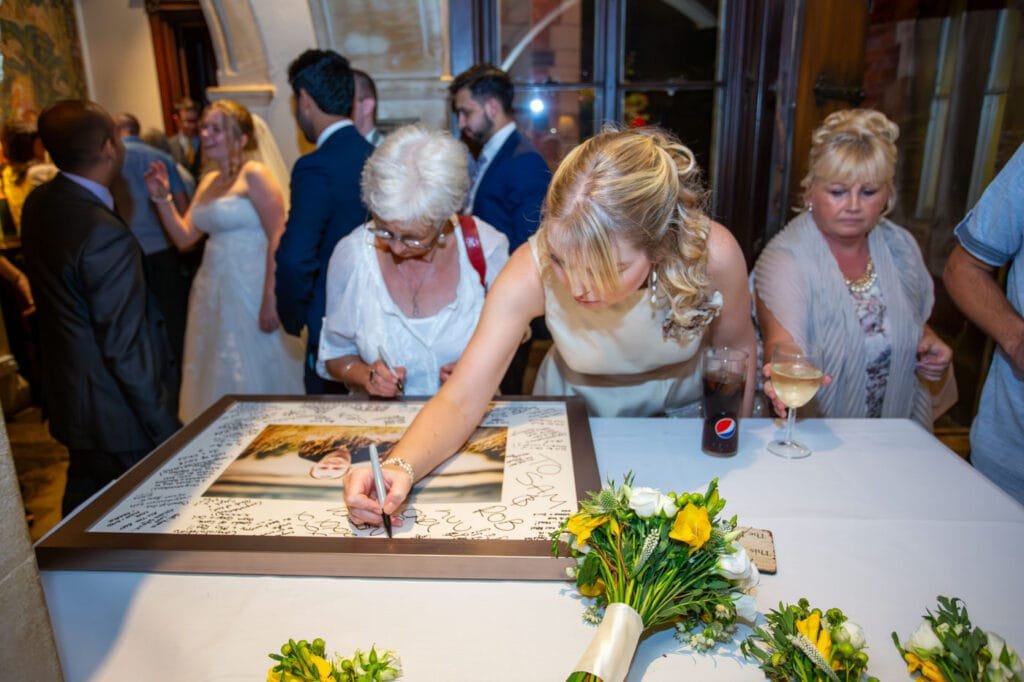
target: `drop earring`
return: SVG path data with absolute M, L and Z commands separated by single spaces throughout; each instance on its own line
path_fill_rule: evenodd
M 809 202 L 808 202 L 806 207 L 808 212 L 811 213 L 813 213 L 813 204 L 812 204 Z
M 649 287 L 650 289 L 650 301 L 653 306 L 657 303 L 657 271 L 652 267 L 650 275 Z

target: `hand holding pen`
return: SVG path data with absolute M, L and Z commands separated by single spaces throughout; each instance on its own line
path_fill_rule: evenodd
M 395 363 L 390 359 L 383 346 L 378 346 L 378 350 L 379 362 L 383 363 L 386 370 L 396 378 L 396 384 L 398 393 L 404 393 L 404 368 L 396 367 Z
M 382 469 L 376 444 L 371 443 L 369 447 L 373 477 L 378 501 L 381 509 L 381 515 L 384 527 L 389 538 L 392 538 L 392 525 L 390 515 L 384 512 L 384 505 L 386 498 L 386 491 L 384 482 Z

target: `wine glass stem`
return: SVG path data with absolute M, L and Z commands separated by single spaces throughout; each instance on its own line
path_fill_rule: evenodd
M 788 408 L 787 412 L 785 443 L 793 443 L 793 430 L 795 422 L 795 408 Z

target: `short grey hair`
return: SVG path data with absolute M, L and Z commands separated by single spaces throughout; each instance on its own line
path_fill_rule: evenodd
M 437 225 L 464 206 L 470 185 L 467 167 L 467 150 L 447 132 L 418 125 L 403 126 L 388 135 L 364 165 L 361 178 L 361 192 L 363 201 L 372 214 L 386 221 L 404 223 L 416 220 Z

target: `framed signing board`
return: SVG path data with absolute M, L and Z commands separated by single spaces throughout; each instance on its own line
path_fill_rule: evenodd
M 482 422 L 459 452 L 417 483 L 406 506 L 398 512 L 404 523 L 389 540 L 381 528 L 358 527 L 349 521 L 342 497 L 342 477 L 350 467 L 369 466 L 368 446 L 375 443 L 384 458 L 422 407 L 423 400 L 381 401 L 328 396 L 225 396 L 75 513 L 35 547 L 40 568 L 46 570 L 103 570 L 165 572 L 384 577 L 514 579 L 563 579 L 572 559 L 551 557 L 551 534 L 578 506 L 576 502 L 600 484 L 584 402 L 577 398 L 497 399 L 490 406 Z

